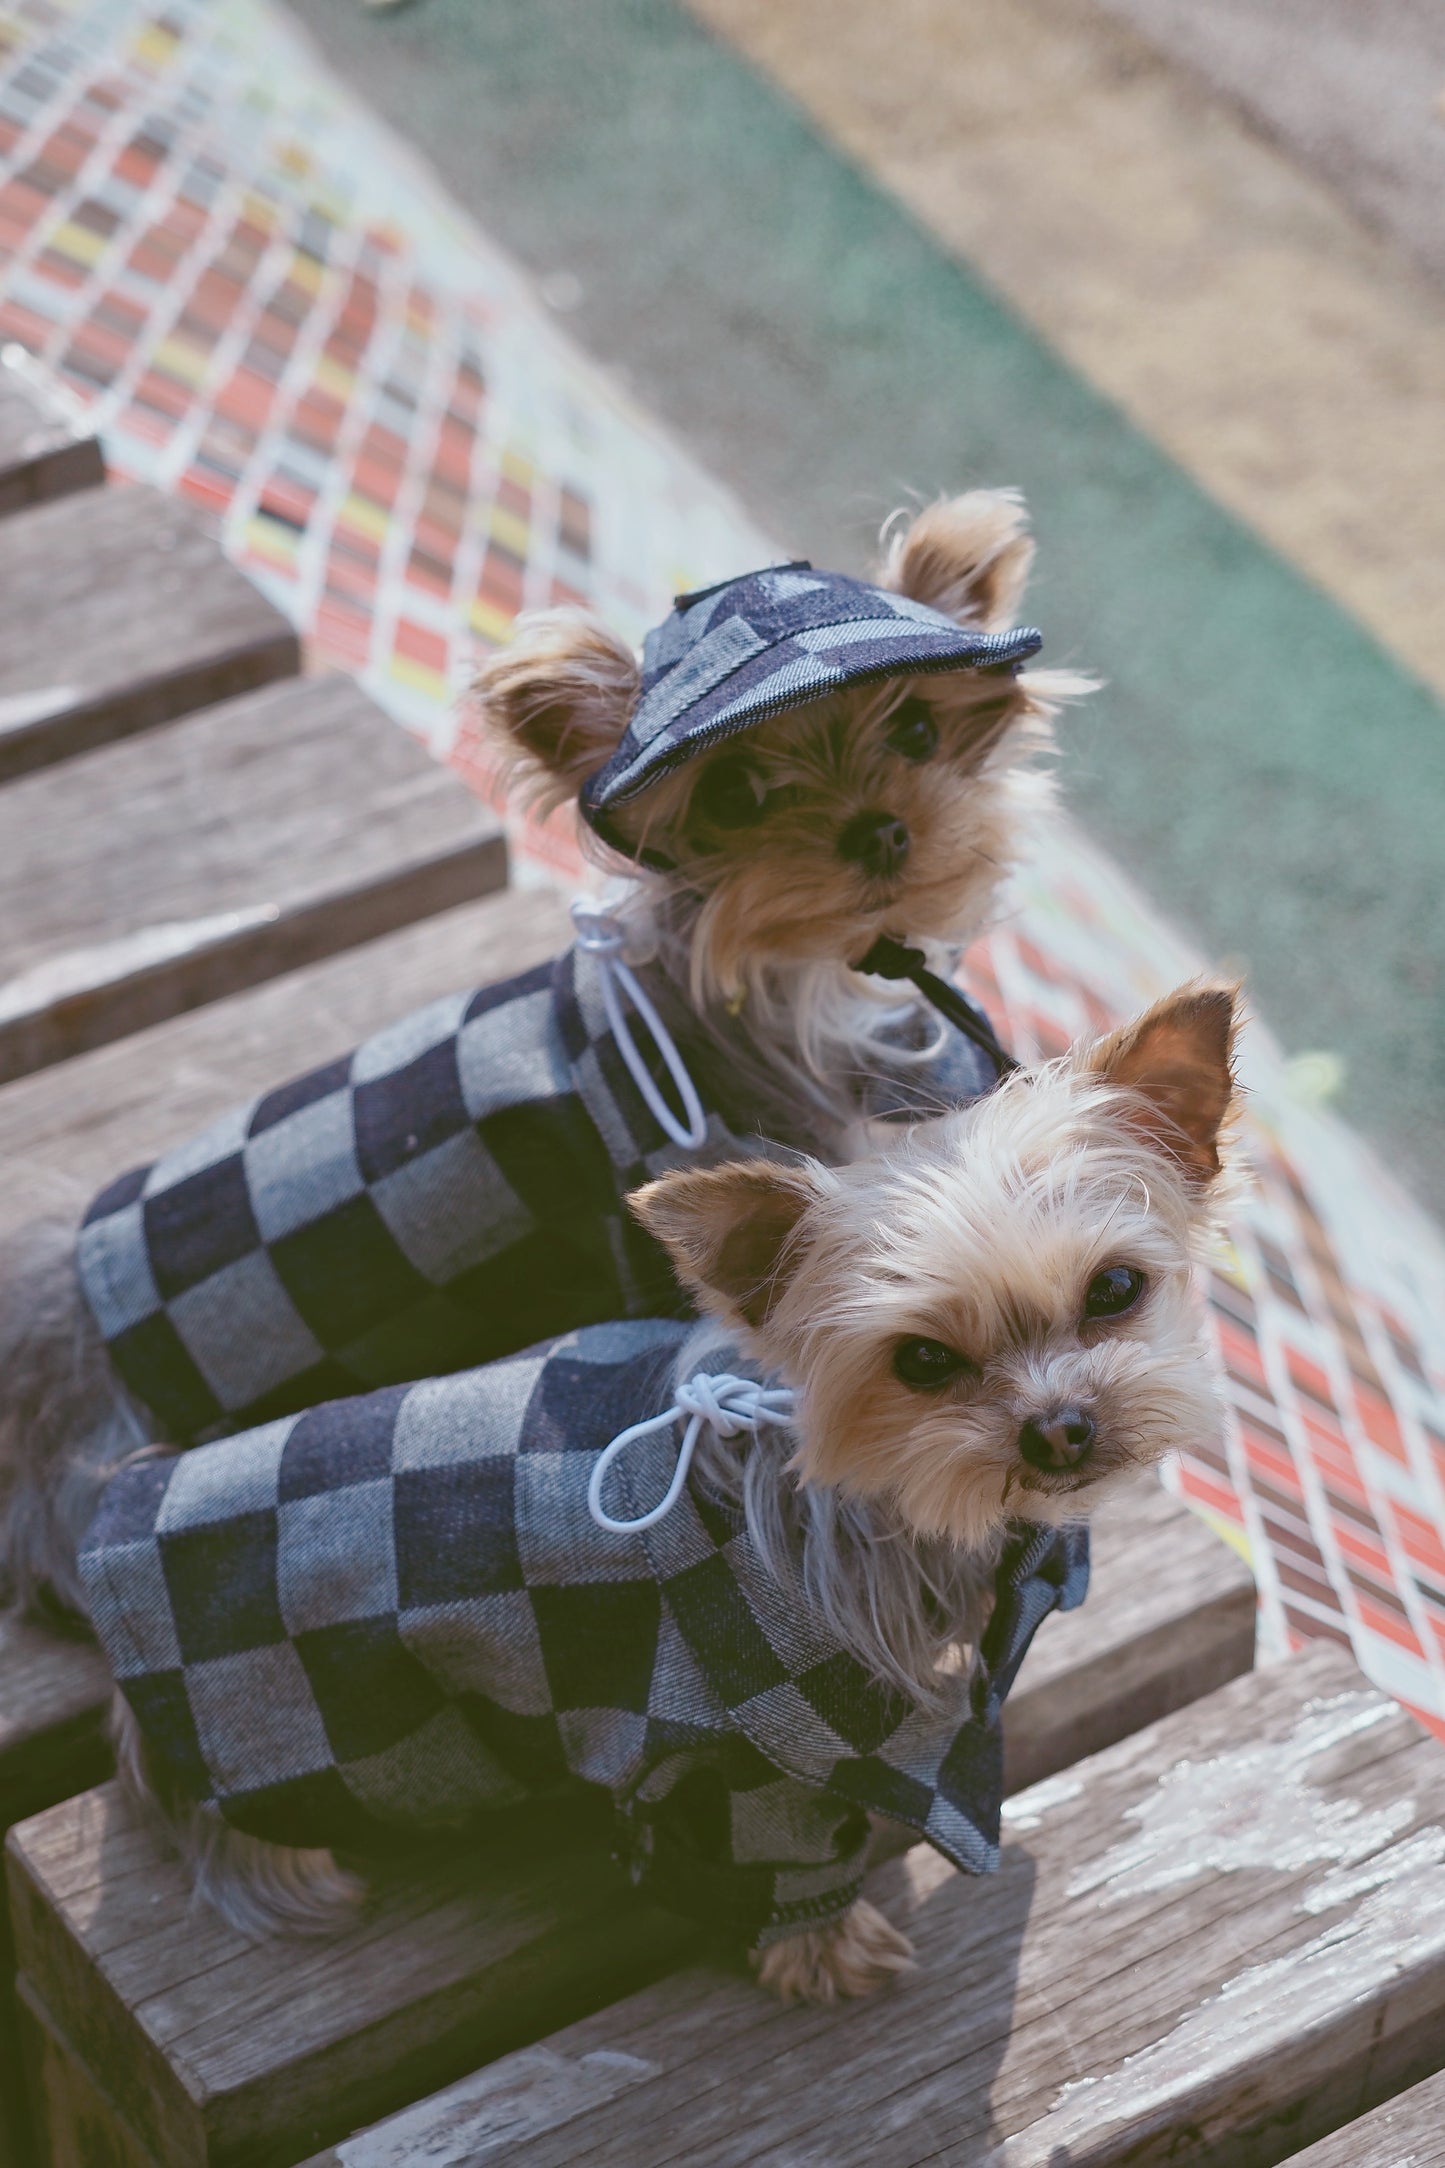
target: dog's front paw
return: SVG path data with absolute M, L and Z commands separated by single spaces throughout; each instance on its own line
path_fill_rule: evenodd
M 870 1903 L 860 1898 L 841 1919 L 822 1929 L 806 1931 L 768 1946 L 751 1957 L 761 1983 L 785 2004 L 800 2002 L 830 2004 L 840 1999 L 866 1997 L 897 1975 L 914 1968 L 913 1945 Z

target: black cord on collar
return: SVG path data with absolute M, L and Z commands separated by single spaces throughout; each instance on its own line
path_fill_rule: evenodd
M 882 934 L 853 969 L 890 980 L 907 979 L 945 1017 L 993 1061 L 1000 1077 L 1020 1068 L 1021 1064 L 1001 1046 L 989 1025 L 967 1003 L 957 989 L 927 968 L 925 952 Z

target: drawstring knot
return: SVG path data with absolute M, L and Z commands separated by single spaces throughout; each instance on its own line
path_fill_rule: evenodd
M 607 1021 L 618 1050 L 642 1098 L 663 1132 L 676 1144 L 696 1151 L 707 1141 L 707 1118 L 694 1084 L 671 1035 L 631 968 L 621 959 L 626 939 L 617 919 L 579 900 L 571 906 L 577 947 L 595 959 Z M 677 1089 L 687 1123 L 684 1127 L 662 1096 L 637 1047 L 621 1005 L 619 985 L 644 1024 Z
M 859 972 L 892 980 L 908 979 L 926 1000 L 989 1057 L 1001 1077 L 1021 1067 L 1019 1063 L 999 1042 L 989 1025 L 978 1015 L 953 986 L 927 968 L 926 951 L 905 944 L 889 936 L 880 935 L 863 958 L 851 967 Z
M 767 1424 L 786 1426 L 793 1414 L 794 1394 L 790 1388 L 764 1386 L 755 1380 L 724 1373 L 699 1373 L 677 1387 L 674 1404 L 660 1414 L 630 1426 L 615 1437 L 599 1456 L 589 1480 L 587 1503 L 594 1523 L 610 1533 L 635 1534 L 654 1526 L 672 1509 L 682 1492 L 704 1423 L 725 1439 Z M 673 1478 L 661 1502 L 632 1522 L 615 1519 L 601 1506 L 603 1480 L 618 1456 L 636 1439 L 668 1427 L 685 1416 L 688 1420 Z

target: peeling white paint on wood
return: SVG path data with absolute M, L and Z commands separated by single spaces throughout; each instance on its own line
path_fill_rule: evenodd
M 1099 1892 L 1105 1905 L 1173 1887 L 1210 1873 L 1255 1868 L 1294 1873 L 1325 1862 L 1349 1866 L 1385 1846 L 1414 1819 L 1414 1802 L 1402 1799 L 1368 1811 L 1351 1798 L 1328 1799 L 1307 1777 L 1309 1767 L 1320 1755 L 1397 1714 L 1393 1703 L 1362 1689 L 1310 1702 L 1284 1740 L 1256 1740 L 1206 1760 L 1184 1759 L 1159 1775 L 1147 1796 L 1124 1810 L 1125 1819 L 1139 1824 L 1139 1835 L 1115 1846 L 1072 1878 L 1066 1894 L 1071 1898 Z
M 657 2065 L 623 2052 L 598 2050 L 572 2058 L 541 2045 L 517 2052 L 378 2126 L 338 2145 L 337 2158 L 342 2168 L 472 2168 L 506 2147 L 591 2110 L 632 2086 L 658 2075 Z
M 1424 1963 L 1437 1962 L 1445 1927 L 1445 1830 L 1433 1825 L 1381 1855 L 1358 1877 L 1331 1875 L 1302 1894 L 1299 1910 L 1311 1913 L 1351 1901 L 1362 1888 L 1370 1890 L 1356 1910 L 1288 1952 L 1242 1971 L 1184 2015 L 1167 2035 L 1104 2073 L 1064 2084 L 1050 2110 L 1023 2134 L 990 2154 L 984 2168 L 1043 2161 L 1087 2138 L 1092 2144 L 1112 2125 L 1138 2124 L 1199 2086 L 1201 2072 L 1231 2063 L 1258 2068 L 1352 2001 L 1363 2001 Z
M 1014 1834 L 1038 1829 L 1049 1812 L 1079 1797 L 1083 1789 L 1082 1780 L 1066 1773 L 1041 1781 L 1015 1797 L 1004 1802 L 1001 1812 L 1004 1825 Z

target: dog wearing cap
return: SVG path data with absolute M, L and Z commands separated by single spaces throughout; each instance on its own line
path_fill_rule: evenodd
M 916 1118 L 977 1097 L 1011 1065 L 982 1014 L 929 972 L 981 925 L 1046 782 L 1035 767 L 1052 711 L 1081 681 L 1024 670 L 1040 635 L 1011 626 L 1033 549 L 1015 496 L 979 492 L 930 507 L 892 541 L 876 585 L 794 563 L 684 597 L 636 658 L 599 625 L 570 613 L 531 619 L 481 673 L 479 712 L 524 785 L 546 803 L 574 797 L 602 861 L 630 875 L 606 911 L 580 913 L 578 942 L 550 965 L 434 1003 L 111 1181 L 82 1216 L 30 1226 L 0 1245 L 0 1552 L 12 1595 L 75 1591 L 53 1529 L 56 1466 L 85 1472 L 150 1439 L 184 1445 L 367 1388 L 453 1372 L 586 1323 L 691 1312 L 667 1251 L 625 1209 L 629 1193 L 675 1166 L 711 1166 L 764 1152 L 841 1162 L 873 1119 Z M 877 977 L 858 966 L 911 975 L 948 1015 Z
M 839 1168 L 761 1159 L 666 1174 L 632 1199 L 705 1316 L 601 1323 L 477 1369 L 321 1405 L 179 1454 L 147 1449 L 68 1488 L 52 1470 L 70 1575 L 117 1679 L 122 1779 L 167 1815 L 203 1891 L 242 1931 L 322 1931 L 348 1918 L 361 1891 L 332 1851 L 457 1826 L 544 1794 L 611 1796 L 621 1857 L 645 1893 L 750 1947 L 763 1983 L 786 2000 L 864 1994 L 912 1962 L 907 1941 L 861 1894 L 872 1813 L 909 1828 L 967 1873 L 996 1866 L 1003 1774 L 1000 1711 L 1037 1626 L 1086 1591 L 1089 1511 L 1110 1488 L 1218 1421 L 1189 1270 L 1229 1194 L 1236 997 L 1231 987 L 1194 983 L 1133 1023 Z
M 1011 491 L 979 491 L 931 505 L 888 540 L 876 584 L 787 564 L 682 597 L 638 657 L 598 620 L 566 609 L 525 615 L 475 687 L 478 717 L 512 782 L 541 812 L 575 802 L 584 844 L 605 869 L 633 877 L 622 916 L 638 949 L 657 952 L 702 1013 L 721 1006 L 743 1017 L 746 1035 L 830 1096 L 867 1054 L 887 992 L 860 979 L 878 945 L 915 945 L 944 963 L 980 931 L 1050 783 L 1039 766 L 1058 704 L 1091 688 L 1077 675 L 1025 669 L 1041 636 L 1014 623 L 1034 553 L 1020 499 Z

